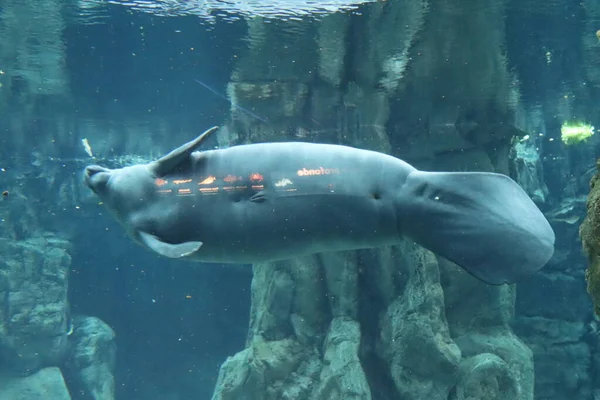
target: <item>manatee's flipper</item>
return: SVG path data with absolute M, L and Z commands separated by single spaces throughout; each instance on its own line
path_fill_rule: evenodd
M 202 242 L 193 241 L 191 242 L 186 242 L 178 244 L 172 244 L 164 242 L 154 235 L 141 231 L 140 230 L 139 235 L 142 242 L 151 249 L 161 255 L 171 258 L 179 258 L 187 256 L 197 251 L 202 246 Z
M 174 169 L 181 163 L 189 158 L 190 154 L 198 148 L 207 137 L 219 128 L 215 126 L 207 130 L 195 139 L 183 145 L 157 160 L 149 164 L 149 167 L 154 176 L 161 177 L 172 171 Z
M 546 218 L 519 185 L 507 176 L 493 173 L 444 173 L 416 171 L 410 173 L 399 193 L 398 206 L 400 230 L 425 247 L 459 265 L 476 277 L 488 283 L 495 284 L 511 283 L 542 268 L 553 255 L 555 235 Z

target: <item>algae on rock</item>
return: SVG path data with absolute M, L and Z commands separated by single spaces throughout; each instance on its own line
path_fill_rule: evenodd
M 585 275 L 588 293 L 590 294 L 596 315 L 600 317 L 600 160 L 598 160 L 597 165 L 598 172 L 592 179 L 590 183 L 590 191 L 587 202 L 587 214 L 580 228 L 580 235 L 582 242 L 584 251 L 588 259 L 589 265 Z

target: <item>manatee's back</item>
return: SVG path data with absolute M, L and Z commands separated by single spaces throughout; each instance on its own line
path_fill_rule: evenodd
M 400 220 L 404 230 L 421 245 L 456 263 L 483 281 L 494 284 L 511 283 L 540 269 L 548 262 L 554 251 L 555 235 L 546 218 L 519 185 L 506 176 L 492 173 L 453 173 L 416 171 L 411 173 L 399 193 Z

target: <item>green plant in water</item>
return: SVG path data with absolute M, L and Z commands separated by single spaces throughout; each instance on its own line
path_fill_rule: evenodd
M 592 125 L 579 122 L 565 122 L 561 128 L 561 138 L 562 142 L 566 145 L 571 145 L 580 143 L 585 141 L 589 138 L 594 134 L 594 128 Z

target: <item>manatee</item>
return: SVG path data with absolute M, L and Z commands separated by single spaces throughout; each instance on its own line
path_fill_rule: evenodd
M 85 182 L 122 224 L 135 241 L 163 256 L 194 261 L 216 263 L 254 263 L 280 260 L 322 252 L 372 248 L 395 244 L 406 237 L 460 266 L 479 279 L 490 284 L 512 283 L 539 270 L 553 256 L 555 235 L 545 216 L 516 182 L 503 174 L 475 172 L 428 172 L 418 170 L 402 160 L 386 154 L 339 145 L 296 142 L 250 144 L 215 150 L 195 151 L 218 127 L 213 127 L 195 139 L 153 162 L 114 169 L 93 165 L 84 169 Z

